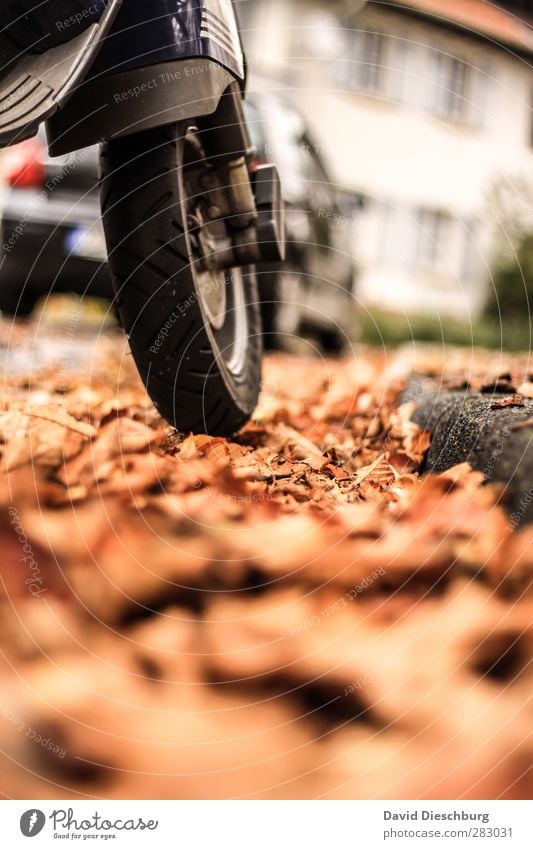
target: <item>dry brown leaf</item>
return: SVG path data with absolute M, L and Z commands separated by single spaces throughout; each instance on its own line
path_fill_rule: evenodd
M 5 382 L 1 416 L 3 462 L 14 471 L 0 473 L 0 537 L 4 556 L 0 624 L 2 703 L 66 748 L 64 759 L 27 741 L 0 710 L 1 793 L 13 798 L 151 798 L 247 796 L 274 798 L 458 798 L 531 796 L 526 772 L 532 757 L 526 704 L 530 687 L 531 605 L 526 597 L 533 573 L 531 530 L 515 531 L 497 504 L 500 492 L 465 464 L 438 476 L 417 473 L 430 439 L 411 420 L 412 406 L 397 407 L 405 382 L 405 352 L 391 363 L 386 352 L 359 351 L 356 358 L 324 361 L 275 355 L 267 360 L 262 407 L 236 440 L 177 434 L 160 421 L 118 339 L 103 339 L 91 363 L 91 376 L 50 368 L 37 380 L 15 374 Z M 523 385 L 529 368 L 527 358 L 502 364 L 495 355 L 480 355 L 465 376 L 464 353 L 427 351 L 416 362 L 444 377 L 442 386 Z M 28 596 L 23 545 L 28 545 L 46 588 L 44 604 Z M 16 329 L 17 344 L 24 344 L 25 333 Z
M 511 407 L 523 407 L 524 405 L 523 399 L 521 394 L 512 394 L 514 395 L 507 396 L 491 404 L 491 409 L 495 409 Z

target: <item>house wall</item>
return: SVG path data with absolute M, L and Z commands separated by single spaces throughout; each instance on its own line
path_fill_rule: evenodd
M 303 112 L 337 183 L 365 196 L 364 210 L 354 218 L 354 246 L 361 267 L 359 293 L 362 301 L 409 311 L 423 309 L 459 316 L 476 314 L 486 298 L 496 240 L 494 230 L 497 212 L 490 200 L 494 183 L 533 179 L 532 126 L 532 72 L 526 62 L 495 46 L 441 26 L 379 6 L 367 6 L 332 29 L 331 6 L 307 0 L 252 0 L 245 13 L 246 38 L 254 69 L 269 78 L 269 85 L 289 97 Z M 356 79 L 362 48 L 350 55 L 350 46 L 360 30 L 382 33 L 379 82 L 376 88 L 364 92 Z M 449 55 L 467 63 L 465 94 L 459 115 L 448 117 L 435 108 L 448 87 L 438 69 Z M 524 210 L 529 214 L 529 198 L 523 197 Z

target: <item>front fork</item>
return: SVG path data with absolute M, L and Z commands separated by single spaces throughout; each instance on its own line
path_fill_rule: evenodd
M 281 262 L 285 258 L 284 211 L 279 178 L 275 165 L 265 165 L 254 169 L 254 150 L 249 135 L 243 111 L 241 90 L 239 84 L 234 82 L 223 96 L 215 113 L 199 121 L 199 137 L 211 169 L 202 176 L 205 187 L 207 215 L 211 222 L 220 221 L 224 223 L 227 236 L 224 244 L 215 248 L 207 243 L 200 245 L 201 261 L 208 266 L 216 265 L 220 270 L 256 264 Z

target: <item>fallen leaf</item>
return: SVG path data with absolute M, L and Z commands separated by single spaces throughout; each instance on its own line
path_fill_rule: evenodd
M 519 394 L 515 394 L 510 396 L 503 398 L 491 404 L 491 409 L 493 410 L 501 408 L 514 407 L 524 407 L 523 397 Z

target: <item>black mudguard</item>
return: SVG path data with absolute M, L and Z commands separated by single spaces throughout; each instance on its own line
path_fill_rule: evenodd
M 52 156 L 64 155 L 90 145 L 141 132 L 159 126 L 186 121 L 215 113 L 224 94 L 235 80 L 234 75 L 211 59 L 200 58 L 192 60 L 180 60 L 128 71 L 124 73 L 86 82 L 77 90 L 65 108 L 57 112 L 46 126 L 49 149 Z

